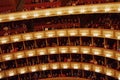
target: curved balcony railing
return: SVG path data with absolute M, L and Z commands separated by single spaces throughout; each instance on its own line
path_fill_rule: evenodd
M 90 80 L 88 79 L 83 78 L 79 78 L 77 77 L 78 78 L 72 77 L 58 77 L 56 78 L 52 78 L 40 79 L 38 80 Z
M 84 70 L 91 71 L 104 74 L 108 76 L 114 77 L 118 79 L 120 78 L 120 72 L 116 70 L 112 69 L 102 66 L 85 63 L 81 63 L 71 62 L 59 62 L 61 63 L 57 62 L 59 63 L 53 63 L 43 64 L 31 66 L 21 67 L 22 68 L 17 68 L 9 70 L 1 71 L 0 74 L 0 78 L 9 77 L 17 75 L 19 75 L 31 72 L 41 71 L 50 70 L 65 69 L 79 69 Z
M 81 36 L 96 37 L 109 38 L 111 39 L 120 40 L 120 31 L 118 30 L 101 29 L 96 29 L 82 28 L 78 28 L 76 29 L 67 29 L 53 30 L 44 31 L 36 32 L 27 33 L 14 35 L 8 36 L 0 37 L 0 44 L 4 44 L 17 42 L 30 40 L 39 39 L 50 38 L 59 37 L 74 36 Z
M 117 3 L 113 3 L 99 4 L 89 5 L 73 6 L 68 7 L 54 8 L 49 9 L 35 10 L 33 11 L 19 12 L 7 14 L 4 14 L 0 15 L 0 22 L 7 22 L 21 20 L 29 19 L 38 18 L 49 17 L 56 16 L 67 15 L 82 14 L 98 13 L 119 13 L 120 11 L 120 6 L 119 8 L 120 3 L 119 2 Z
M 117 60 L 118 61 L 120 61 L 120 54 L 119 52 L 107 49 L 99 48 L 95 47 L 81 46 L 62 46 L 60 47 L 52 47 L 42 48 L 30 50 L 21 51 L 13 53 L 11 53 L 0 55 L 0 62 L 14 60 L 25 58 L 37 56 L 47 55 L 58 54 L 76 54 L 74 53 L 79 54 L 84 54 L 93 55 L 105 57 Z

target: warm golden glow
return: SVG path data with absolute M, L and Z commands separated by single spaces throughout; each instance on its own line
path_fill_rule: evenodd
M 96 72 L 100 73 L 101 71 L 102 70 L 98 67 L 95 67 L 95 72 Z
M 106 66 L 101 66 L 88 63 L 73 62 L 59 62 L 55 63 L 51 63 L 45 64 L 41 64 L 33 66 L 29 66 L 18 68 L 15 69 L 2 71 L 0 74 L 0 78 L 11 76 L 22 74 L 25 74 L 26 73 L 39 71 L 40 68 L 40 71 L 48 70 L 59 69 L 69 69 L 67 68 L 72 69 L 79 69 L 93 71 L 104 74 L 109 76 L 118 78 L 119 79 L 120 78 L 119 73 L 120 75 L 119 71 L 105 67 Z M 6 76 L 3 75 L 6 74 Z
M 68 67 L 68 65 L 67 64 L 63 64 L 63 69 L 67 69 Z
M 87 65 L 85 65 L 84 68 L 84 70 L 90 70 L 90 67 Z
M 69 10 L 68 11 L 69 14 L 73 14 L 74 11 L 71 9 Z
M 9 20 L 14 20 L 16 18 L 12 16 L 11 17 L 10 15 Z
M 14 71 L 10 71 L 8 74 L 10 75 L 8 76 L 14 76 Z
M 39 16 L 39 14 L 38 13 L 34 13 L 33 15 L 35 18 Z
M 1 17 L 0 19 L 0 23 L 2 21 Z
M 82 9 L 80 9 L 80 13 L 85 13 L 86 11 L 84 8 Z
M 45 16 L 49 16 L 50 14 L 49 10 L 48 12 L 45 13 Z
M 111 34 L 105 34 L 105 37 L 110 38 L 111 36 Z
M 31 67 L 31 72 L 33 72 L 37 71 L 36 67 Z
M 97 12 L 99 10 L 96 8 L 92 8 L 92 12 Z
M 52 69 L 58 69 L 58 65 L 54 64 L 52 67 Z
M 18 68 L 18 72 L 21 74 L 27 73 L 26 72 L 26 68 Z
M 18 59 L 23 58 L 23 55 L 17 55 L 17 57 Z
M 21 16 L 21 18 L 26 19 L 27 18 L 27 14 L 26 16 L 25 14 Z
M 11 60 L 11 56 L 7 55 L 7 57 L 6 55 L 4 59 L 7 61 L 7 60 Z
M 43 71 L 48 69 L 47 68 L 46 66 L 42 66 L 42 69 Z
M 118 9 L 119 13 L 120 11 L 120 6 Z
M 108 7 L 106 9 L 105 7 L 105 12 L 108 12 L 112 9 Z
M 86 50 L 84 50 L 83 53 L 86 54 L 89 52 Z
M 110 57 L 113 56 L 109 53 L 106 53 L 105 55 L 106 57 Z
M 62 15 L 62 11 L 57 11 L 57 15 Z
M 102 13 L 116 13 L 120 12 L 120 5 L 119 7 L 120 3 L 118 2 L 116 3 L 107 3 L 101 4 L 83 5 L 75 6 L 59 7 L 60 8 L 56 7 L 58 8 L 43 9 L 28 11 L 13 13 L 4 14 L 0 15 L 0 19 L 2 19 L 0 22 L 7 22 L 11 21 L 10 19 L 9 21 L 9 17 L 14 15 L 14 18 L 16 19 L 11 19 L 13 20 L 12 21 L 21 20 L 34 18 L 38 18 L 50 16 L 56 16 L 63 15 L 78 14 L 91 13 L 91 14 L 94 13 L 101 13 L 101 11 L 103 11 Z M 29 17 L 32 16 L 34 17 Z M 78 12 L 79 10 L 79 13 Z
M 74 64 L 73 68 L 75 69 L 79 69 L 79 65 L 78 64 Z
M 108 71 L 107 70 L 106 75 L 111 76 L 112 76 L 112 72 L 110 71 Z

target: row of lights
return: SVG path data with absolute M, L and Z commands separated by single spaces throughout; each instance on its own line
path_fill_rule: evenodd
M 113 51 L 100 48 L 96 48 L 86 47 L 75 47 L 71 46 L 73 47 L 61 47 L 63 48 L 59 47 L 49 48 L 37 49 L 25 51 L 17 52 L 13 54 L 9 53 L 11 54 L 1 55 L 1 59 L 4 61 L 12 60 L 13 59 L 17 59 L 24 58 L 26 56 L 30 57 L 38 55 L 44 55 L 51 54 L 55 54 L 62 53 L 60 54 L 73 53 L 73 54 L 76 53 L 91 54 L 102 56 L 112 58 L 117 60 L 120 61 L 120 56 L 119 52 L 117 53 L 116 51 L 116 53 Z M 14 57 L 16 58 L 13 58 Z
M 34 13 L 33 16 L 34 18 L 39 17 L 39 14 L 38 13 Z M 24 15 L 21 16 L 22 19 L 27 19 L 28 16 L 24 14 Z M 14 16 L 10 16 L 9 18 L 10 22 L 11 20 L 15 20 L 15 17 Z M 84 13 L 88 11 L 84 9 L 82 9 L 81 8 L 80 13 Z M 70 14 L 72 14 L 76 11 L 72 10 L 68 10 L 69 15 Z M 61 11 L 57 11 L 57 15 L 62 15 L 64 13 Z M 93 8 L 92 11 L 93 12 L 97 12 L 99 10 L 97 8 Z M 49 11 L 45 13 L 45 16 L 50 16 L 51 14 Z M 108 12 L 112 10 L 109 8 L 105 8 L 105 12 Z M 118 8 L 118 12 L 120 12 L 120 8 Z M 1 18 L 1 20 L 2 20 L 2 19 Z
M 52 69 L 53 70 L 58 69 L 62 69 L 60 68 L 65 69 L 71 68 L 76 69 L 81 69 L 90 71 L 94 71 L 98 73 L 103 73 L 109 76 L 111 76 L 115 77 L 115 74 L 117 74 L 117 75 L 116 78 L 118 76 L 119 79 L 120 77 L 120 73 L 119 72 L 117 73 L 117 71 L 112 69 L 111 69 L 101 66 L 91 64 L 81 63 L 76 63 L 70 62 L 72 63 L 66 62 L 68 63 L 58 63 L 46 64 L 33 66 L 23 67 L 25 68 L 21 68 L 17 69 L 19 68 L 12 70 L 8 70 L 4 72 L 8 73 L 5 75 L 9 76 L 13 76 L 16 75 L 15 71 L 16 73 L 16 69 L 19 74 L 24 74 L 28 72 L 27 70 L 30 70 L 30 72 L 35 72 L 39 70 L 40 67 L 40 70 L 44 71 L 47 70 Z M 2 73 L 0 73 L 0 78 L 3 78 L 4 71 L 2 75 Z
M 93 36 L 98 37 L 98 36 L 102 37 L 102 36 L 106 38 L 114 38 L 115 35 L 115 38 L 119 40 L 120 38 L 120 32 L 118 31 L 112 30 L 108 30 L 100 29 L 102 30 L 97 29 L 93 30 L 95 29 L 91 30 L 93 29 L 66 29 L 64 30 L 54 30 L 50 31 L 49 29 L 49 31 L 37 32 L 31 33 L 21 34 L 8 36 L 2 37 L 0 39 L 0 44 L 4 44 L 13 42 L 26 41 L 26 40 L 39 39 L 49 37 L 47 38 L 52 37 L 54 37 L 59 36 L 57 37 L 61 36 L 59 37 L 68 36 L 79 36 L 77 35 L 86 36 Z
M 78 9 L 69 9 L 67 8 L 66 11 L 63 10 L 59 10 L 59 9 L 58 10 L 55 10 L 55 12 L 51 11 L 48 10 L 48 11 L 44 11 L 42 13 L 41 12 L 38 12 L 36 11 L 36 12 L 30 13 L 30 16 L 28 14 L 24 14 L 24 12 L 20 15 L 17 17 L 13 15 L 8 16 L 8 19 L 9 21 L 14 21 L 15 19 L 27 19 L 28 18 L 29 20 L 30 16 L 33 16 L 32 18 L 36 18 L 42 16 L 40 14 L 42 14 L 42 15 L 45 17 L 45 16 L 52 16 L 52 15 L 66 15 L 66 14 L 74 14 L 74 13 L 77 13 L 77 14 L 80 13 L 81 14 L 82 13 L 83 14 L 83 13 L 87 13 L 88 12 L 90 13 L 89 9 L 86 8 L 83 8 L 78 10 Z M 105 13 L 110 12 L 110 11 L 117 11 L 117 12 L 120 12 L 120 7 L 117 7 L 116 9 L 113 10 L 111 7 L 106 7 L 103 9 Z M 92 13 L 96 13 L 102 10 L 99 9 L 99 7 L 98 8 L 97 7 L 96 8 L 94 7 L 91 10 Z M 0 22 L 2 22 L 2 18 L 0 18 Z M 43 15 L 43 13 L 45 14 Z M 68 11 L 66 12 L 66 11 Z M 16 14 L 18 14 L 16 13 Z

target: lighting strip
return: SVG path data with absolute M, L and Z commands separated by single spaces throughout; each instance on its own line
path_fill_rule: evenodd
M 77 69 L 90 71 L 94 71 L 95 72 L 104 74 L 118 79 L 120 78 L 120 72 L 116 70 L 108 68 L 104 66 L 97 65 L 88 63 L 84 63 L 72 62 L 59 62 L 55 63 L 41 64 L 32 66 L 28 66 L 24 67 L 11 69 L 9 70 L 5 70 L 1 72 L 0 73 L 0 79 L 7 77 L 15 76 L 15 75 L 28 73 L 31 72 L 43 71 L 48 70 L 64 69 Z
M 0 55 L 0 62 L 12 60 L 23 58 L 29 57 L 40 56 L 45 55 L 60 54 L 72 53 L 73 54 L 87 54 L 101 56 L 110 58 L 114 59 L 118 61 L 120 61 L 120 53 L 118 51 L 114 51 L 109 49 L 100 48 L 87 46 L 60 46 L 56 47 L 53 47 L 41 48 L 29 50 L 20 51 L 18 52 L 14 52 L 14 54 L 10 53 L 2 55 Z
M 0 37 L 0 44 L 14 43 L 17 42 L 32 40 L 37 39 L 43 39 L 48 38 L 59 37 L 63 36 L 62 37 L 66 36 L 64 37 L 69 36 L 78 36 L 76 37 L 81 36 L 87 36 L 91 37 L 89 36 L 93 37 L 96 36 L 94 37 L 108 38 L 118 40 L 120 40 L 120 30 L 116 30 L 104 29 L 97 29 L 83 28 L 75 28 L 73 29 L 67 29 L 53 30 L 43 31 L 35 32 L 25 33 L 14 35 L 4 36 Z
M 5 14 L 1 14 L 0 17 L 0 22 L 7 22 L 21 20 L 29 19 L 38 18 L 46 17 L 55 16 L 65 15 L 82 14 L 97 13 L 120 13 L 120 3 L 118 2 L 116 3 L 112 3 L 96 4 L 85 5 L 73 6 L 66 7 L 54 8 L 46 9 L 38 10 L 28 11 L 22 12 L 18 12 Z

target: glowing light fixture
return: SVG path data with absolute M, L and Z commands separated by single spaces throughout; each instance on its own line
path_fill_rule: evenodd
M 51 68 L 56 69 L 59 67 L 57 65 L 52 65 L 54 66 Z
M 48 67 L 44 66 L 43 65 L 42 70 L 47 70 L 47 68 Z
M 28 56 L 30 57 L 34 55 L 33 53 L 29 53 Z
M 108 54 L 107 52 L 106 57 L 111 57 L 112 56 L 109 52 Z
M 95 70 L 95 72 L 100 72 L 101 70 L 100 69 L 96 67 Z
M 44 51 L 40 51 L 39 53 L 40 55 L 44 55 L 46 53 Z
M 14 72 L 12 70 L 10 73 L 9 71 L 9 76 L 13 76 L 14 74 Z
M 74 50 L 73 48 L 72 53 L 77 53 L 78 52 L 75 48 Z
M 20 69 L 20 74 L 24 74 L 26 72 L 23 68 L 21 71 Z
M 120 61 L 120 57 L 116 58 L 119 60 L 117 61 Z
M 34 72 L 37 70 L 34 66 L 32 69 L 31 67 L 31 71 Z
M 50 15 L 50 12 L 46 12 L 45 15 L 48 16 Z
M 109 12 L 111 9 L 112 8 L 105 8 L 105 12 Z
M 0 23 L 2 21 L 1 17 L 0 19 Z
M 120 36 L 117 36 L 117 39 L 120 39 Z
M 30 40 L 32 38 L 30 36 L 26 36 L 25 38 L 26 40 Z
M 17 57 L 18 59 L 23 58 L 23 55 L 17 55 Z
M 118 9 L 119 13 L 120 11 L 120 6 Z
M 3 44 L 3 43 L 7 43 L 7 41 L 8 40 L 4 39 L 0 42 Z
M 9 20 L 14 20 L 16 18 L 12 16 L 11 17 L 10 15 Z
M 5 60 L 10 60 L 11 58 L 11 56 L 7 56 L 6 55 Z
M 38 17 L 40 15 L 36 13 L 33 14 L 34 17 Z
M 61 11 L 57 11 L 57 15 L 62 15 L 62 12 Z
M 98 36 L 99 34 L 98 33 L 94 33 L 93 36 Z
M 71 14 L 75 11 L 72 10 L 68 10 L 68 13 Z
M 64 36 L 65 34 L 64 33 L 60 33 L 59 36 Z
M 95 55 L 99 55 L 100 53 L 95 51 L 94 53 Z
M 55 50 L 51 50 L 50 52 L 51 54 L 55 54 L 57 52 Z
M 84 9 L 80 9 L 80 13 L 83 13 L 87 11 L 83 8 Z
M 53 37 L 53 34 L 51 33 L 47 35 L 49 36 L 47 37 Z
M 41 36 L 43 35 L 37 35 L 36 38 L 38 38 L 38 39 L 43 37 Z
M 120 77 L 118 77 L 118 80 L 120 80 Z
M 77 64 L 74 64 L 73 68 L 76 69 L 78 69 L 79 68 Z
M 67 63 L 66 65 L 65 63 L 63 66 L 64 69 L 67 69 L 68 67 Z
M 90 69 L 89 66 L 84 66 L 84 70 L 89 70 Z
M 28 18 L 27 17 L 27 15 L 22 15 L 21 17 L 24 19 Z
M 97 8 L 93 8 L 92 11 L 93 12 L 97 12 L 99 10 Z
M 108 72 L 107 70 L 106 75 L 111 76 L 112 74 L 109 70 Z
M 19 38 L 14 38 L 13 40 L 14 42 L 19 41 Z
M 89 52 L 87 50 L 83 50 L 83 53 L 87 54 Z
M 68 51 L 66 49 L 62 49 L 61 52 L 62 53 L 66 53 Z
M 82 36 L 86 36 L 88 34 L 86 33 L 81 33 Z
M 0 79 L 3 77 L 0 73 Z
M 110 38 L 111 36 L 111 34 L 106 34 L 105 37 Z
M 70 35 L 73 36 L 77 34 L 75 32 L 71 32 Z

